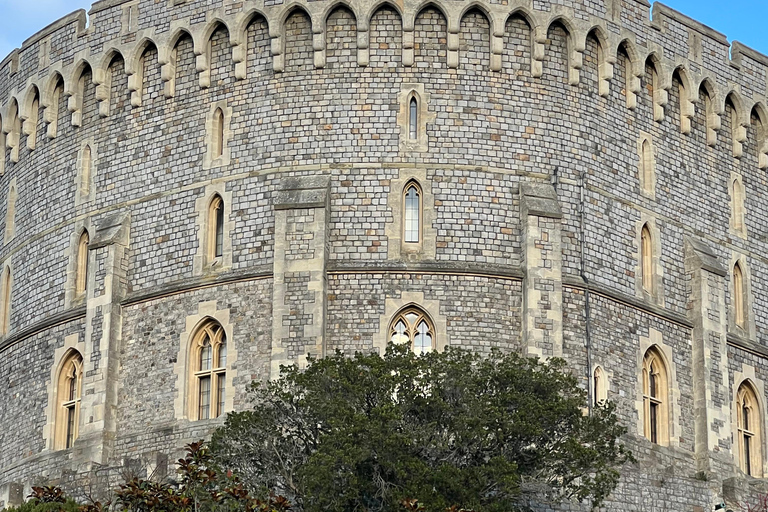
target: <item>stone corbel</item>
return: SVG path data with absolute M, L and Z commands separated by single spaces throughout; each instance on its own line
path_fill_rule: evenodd
M 545 46 L 547 39 L 547 27 L 542 25 L 537 25 L 533 31 L 531 72 L 533 78 L 540 78 L 543 74 L 543 61 L 545 57 Z
M 195 48 L 196 62 L 196 70 L 199 75 L 199 83 L 200 87 L 205 89 L 210 87 L 211 80 L 210 59 L 210 41 L 205 41 L 203 49 Z
M 759 168 L 762 170 L 768 169 L 768 136 L 763 142 L 760 147 L 758 156 L 759 164 Z
M 273 71 L 276 73 L 280 73 L 284 71 L 284 65 L 285 59 L 283 50 L 284 46 L 283 38 L 281 34 L 271 34 L 271 53 L 273 61 Z
M 586 48 L 585 45 L 585 37 L 576 36 L 576 34 L 569 34 L 568 38 L 569 56 L 569 84 L 573 86 L 578 86 L 580 82 L 580 71 L 583 66 L 583 54 Z
M 326 67 L 326 40 L 324 26 L 319 26 L 318 31 L 313 33 L 314 66 L 319 69 Z M 313 22 L 313 29 L 316 25 Z
M 733 132 L 733 156 L 739 159 L 743 157 L 743 144 L 747 139 L 747 128 L 742 122 L 738 122 L 734 127 Z
M 369 49 L 369 29 L 367 24 L 360 23 L 357 28 L 357 59 L 358 65 L 364 67 L 369 65 L 370 52 Z
M 654 88 L 653 94 L 654 112 L 654 120 L 657 122 L 663 122 L 665 115 L 665 108 L 668 104 L 669 100 L 669 92 L 671 89 L 672 85 L 671 81 L 672 73 L 668 73 L 666 69 L 660 65 L 656 72 L 657 78 L 657 83 Z
M 403 25 L 402 56 L 402 61 L 404 66 L 409 67 L 413 66 L 414 62 L 414 40 L 415 36 L 413 24 L 407 27 Z
M 639 67 L 631 64 L 629 67 L 634 69 L 628 70 L 626 97 L 627 99 L 627 107 L 634 111 L 637 107 L 637 95 L 642 91 L 641 80 L 640 78 L 644 72 L 633 68 Z
M 458 68 L 459 62 L 459 53 L 460 39 L 459 35 L 460 29 L 460 20 L 453 17 L 448 20 L 447 35 L 447 68 L 454 69 Z
M 95 98 L 98 103 L 98 110 L 100 117 L 104 118 L 109 116 L 110 98 L 110 81 L 108 72 L 103 69 L 97 69 L 93 68 L 93 82 L 96 87 L 95 94 Z
M 610 96 L 610 83 L 614 76 L 614 72 L 615 56 L 610 56 L 612 57 L 602 59 L 598 66 L 599 82 L 598 87 L 600 96 L 606 98 Z M 605 51 L 603 51 L 604 55 Z
M 491 37 L 490 46 L 490 70 L 497 72 L 502 70 L 502 59 L 504 48 L 503 32 L 499 34 L 494 32 Z

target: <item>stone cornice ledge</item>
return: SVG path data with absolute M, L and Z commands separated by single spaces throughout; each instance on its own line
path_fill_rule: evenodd
M 752 340 L 747 339 L 732 333 L 728 333 L 727 336 L 727 344 L 751 353 L 760 357 L 768 359 L 768 348 L 762 346 Z
M 272 277 L 273 267 L 270 263 L 251 267 L 246 271 L 239 271 L 210 274 L 198 277 L 177 280 L 169 283 L 153 287 L 147 290 L 140 290 L 130 294 L 121 302 L 121 306 L 129 306 L 156 299 L 205 288 L 215 287 L 224 284 L 269 278 Z
M 365 262 L 330 261 L 326 270 L 330 274 L 357 273 L 420 273 L 443 274 L 473 275 L 483 277 L 523 280 L 524 276 L 524 271 L 520 267 L 448 261 L 410 262 L 385 260 L 380 262 L 363 261 Z
M 42 320 L 16 332 L 12 333 L 0 341 L 0 352 L 6 351 L 6 349 L 22 340 L 28 338 L 45 330 L 81 318 L 85 318 L 86 314 L 86 307 L 83 305 L 47 317 Z
M 563 285 L 579 289 L 588 290 L 592 292 L 619 302 L 625 303 L 630 306 L 663 319 L 691 329 L 694 327 L 692 322 L 686 316 L 644 301 L 612 289 L 608 287 L 593 283 L 586 284 L 581 278 L 576 276 L 563 275 Z

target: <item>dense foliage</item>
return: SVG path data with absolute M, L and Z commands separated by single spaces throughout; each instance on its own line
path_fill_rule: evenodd
M 390 345 L 383 357 L 376 354 L 336 355 L 310 362 L 308 368 L 284 367 L 279 380 L 253 386 L 254 409 L 229 415 L 225 425 L 214 434 L 211 448 L 218 461 L 238 474 L 246 486 L 263 496 L 273 493 L 286 496 L 305 512 L 388 512 L 410 507 L 428 512 L 464 509 L 492 512 L 523 510 L 528 501 L 573 499 L 599 505 L 615 487 L 619 478 L 618 467 L 632 458 L 618 441 L 625 431 L 619 424 L 611 406 L 597 407 L 593 415 L 584 415 L 586 395 L 560 359 L 544 362 L 495 351 L 488 358 L 458 348 L 416 357 L 408 348 Z

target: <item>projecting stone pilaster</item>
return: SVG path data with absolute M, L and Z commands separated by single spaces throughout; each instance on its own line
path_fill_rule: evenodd
M 327 237 L 330 180 L 328 176 L 284 179 L 274 201 L 275 219 L 272 351 L 270 375 L 273 379 L 279 376 L 280 366 L 296 363 L 305 364 L 307 355 L 322 357 L 325 353 L 324 337 L 326 309 L 326 265 L 328 252 Z
M 727 463 L 731 456 L 726 448 L 732 445 L 731 432 L 729 378 L 726 344 L 727 330 L 727 321 L 725 295 L 727 272 L 709 247 L 700 241 L 688 238 L 686 242 L 686 269 L 690 281 L 689 315 L 693 324 L 692 341 L 695 441 L 695 453 L 697 469 L 704 472 L 712 471 L 712 457 L 720 458 Z
M 126 213 L 117 213 L 98 222 L 95 236 L 89 245 L 89 273 L 86 292 L 87 302 L 84 363 L 85 372 L 82 393 L 80 434 L 75 447 L 76 454 L 86 460 L 104 464 L 108 462 L 114 443 L 116 428 L 119 357 L 122 323 L 122 309 L 121 302 L 126 292 L 127 253 L 130 237 L 130 216 Z
M 521 184 L 521 224 L 523 228 L 523 264 L 525 271 L 523 290 L 523 333 L 524 347 L 528 356 L 537 356 L 545 358 L 562 356 L 562 269 L 561 224 L 562 214 L 554 188 L 548 184 Z

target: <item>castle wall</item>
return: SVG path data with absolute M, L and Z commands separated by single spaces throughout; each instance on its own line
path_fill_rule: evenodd
M 493 348 L 564 358 L 589 390 L 594 365 L 602 366 L 640 465 L 628 469 L 607 510 L 705 509 L 723 496 L 742 499 L 747 490 L 730 438 L 735 390 L 744 379 L 765 383 L 768 357 L 766 283 L 768 245 L 764 234 L 768 125 L 766 91 L 767 58 L 670 9 L 637 1 L 497 2 L 382 5 L 359 1 L 352 4 L 207 1 L 166 2 L 103 0 L 93 6 L 88 28 L 80 11 L 39 32 L 0 63 L 0 144 L 5 143 L 0 174 L 0 261 L 13 272 L 9 332 L 0 338 L 0 398 L 0 503 L 8 498 L 10 485 L 74 479 L 107 467 L 169 468 L 182 444 L 207 435 L 221 420 L 193 421 L 186 401 L 188 341 L 198 323 L 209 317 L 222 322 L 233 347 L 227 410 L 244 409 L 248 382 L 275 377 L 277 366 L 334 351 L 383 350 L 392 316 L 409 303 L 422 307 L 435 322 L 437 349 L 451 344 L 485 352 Z M 83 347 L 86 373 L 79 439 L 70 450 L 53 450 L 50 411 L 56 407 L 50 377 L 67 342 Z M 667 352 L 673 376 L 669 446 L 655 446 L 642 436 L 640 370 L 645 349 L 655 344 Z M 410 179 L 421 185 L 424 227 L 418 251 L 403 245 L 402 191 Z M 207 208 L 216 193 L 225 201 L 224 250 L 215 265 L 205 258 Z M 734 323 L 731 269 L 738 259 L 746 269 L 749 319 L 744 329 Z M 640 276 L 640 231 L 647 223 L 655 239 L 654 291 L 644 293 Z M 84 228 L 91 237 L 88 285 L 82 297 L 74 291 L 77 243 Z M 405 99 L 411 90 L 420 92 L 423 128 L 417 141 L 409 141 Z M 745 227 L 733 227 L 733 183 L 736 178 L 745 184 Z M 653 186 L 645 186 L 639 152 L 643 139 L 652 144 Z M 212 155 L 215 109 L 225 112 L 222 156 Z M 88 144 L 94 156 L 90 179 L 83 174 L 83 150 Z

